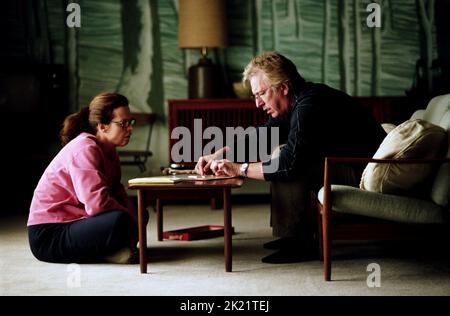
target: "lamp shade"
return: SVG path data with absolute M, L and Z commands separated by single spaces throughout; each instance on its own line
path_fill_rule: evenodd
M 178 42 L 180 48 L 192 48 L 227 47 L 226 16 L 225 0 L 179 0 L 179 19 Z

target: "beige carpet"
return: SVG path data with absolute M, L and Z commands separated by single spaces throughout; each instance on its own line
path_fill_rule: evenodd
M 90 264 L 79 265 L 55 264 L 40 262 L 33 257 L 28 246 L 26 231 L 26 215 L 0 219 L 0 295 L 173 295 L 177 296 L 242 295 L 256 296 L 263 295 L 433 295 L 450 295 L 450 260 L 448 254 L 442 258 L 433 251 L 415 251 L 414 247 L 406 251 L 402 248 L 377 243 L 340 244 L 335 247 L 335 260 L 333 264 L 333 282 L 323 282 L 323 264 L 319 261 L 282 265 L 263 264 L 260 259 L 271 252 L 262 248 L 262 244 L 272 238 L 269 226 L 269 204 L 239 205 L 233 206 L 233 225 L 237 233 L 233 236 L 233 273 L 224 272 L 223 249 L 223 238 L 194 241 L 169 241 L 157 242 L 155 232 L 155 215 L 151 212 L 151 221 L 148 227 L 148 245 L 151 258 L 146 275 L 140 274 L 138 265 Z M 164 221 L 166 230 L 209 224 L 222 224 L 222 212 L 209 210 L 208 205 L 166 206 Z M 370 263 L 377 263 L 381 269 L 380 287 L 368 287 L 367 280 L 370 273 L 366 269 Z

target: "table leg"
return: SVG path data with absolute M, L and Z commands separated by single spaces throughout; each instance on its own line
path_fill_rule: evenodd
M 156 201 L 156 207 L 157 225 L 157 239 L 158 241 L 162 241 L 163 239 L 163 210 L 162 203 L 161 199 L 157 198 Z
M 216 198 L 211 198 L 210 201 L 210 206 L 211 210 L 215 210 L 219 207 L 217 207 L 217 202 Z
M 147 273 L 147 243 L 146 228 L 146 224 L 144 214 L 145 210 L 144 201 L 144 190 L 137 190 L 138 208 L 138 219 L 139 241 L 139 249 L 140 269 L 141 273 Z
M 225 272 L 231 272 L 232 270 L 232 224 L 231 209 L 230 192 L 230 188 L 224 188 L 223 191 L 224 215 L 224 245 L 225 267 Z

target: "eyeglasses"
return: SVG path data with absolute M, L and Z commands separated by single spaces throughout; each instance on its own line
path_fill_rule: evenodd
M 263 90 L 252 95 L 253 99 L 261 99 L 272 86 L 270 86 L 265 89 L 263 89 Z
M 136 124 L 136 120 L 134 119 L 130 119 L 132 120 L 113 121 L 110 122 L 118 125 L 122 128 L 125 129 L 129 127 L 130 126 L 134 126 Z

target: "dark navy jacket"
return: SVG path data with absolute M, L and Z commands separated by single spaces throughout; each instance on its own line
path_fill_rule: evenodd
M 356 102 L 352 97 L 341 91 L 332 88 L 326 85 L 307 82 L 294 95 L 290 111 L 281 117 L 270 118 L 266 124 L 257 128 L 258 136 L 261 127 L 279 127 L 280 135 L 280 143 L 287 144 L 281 150 L 278 163 L 278 169 L 274 172 L 268 172 L 271 160 L 263 162 L 264 179 L 270 181 L 285 180 L 293 178 L 301 172 L 300 166 L 311 163 L 323 164 L 325 157 L 330 156 L 361 157 L 372 157 L 386 135 L 382 127 L 373 117 L 369 111 Z

